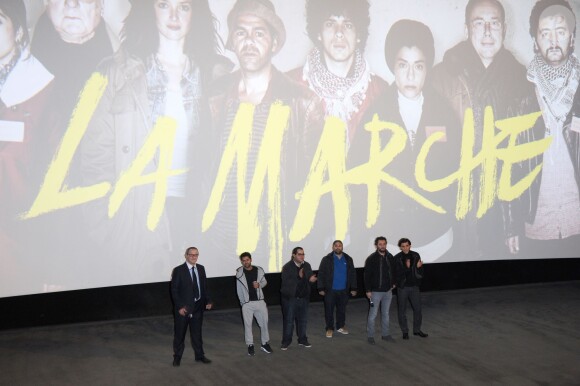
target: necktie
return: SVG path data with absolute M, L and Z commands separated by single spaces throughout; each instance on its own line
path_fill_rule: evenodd
M 193 285 L 193 291 L 194 299 L 195 301 L 199 300 L 200 296 L 199 285 L 199 281 L 195 271 L 195 267 L 192 267 L 191 269 Z

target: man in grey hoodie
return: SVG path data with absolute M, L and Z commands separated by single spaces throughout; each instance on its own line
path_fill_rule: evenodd
M 248 346 L 248 355 L 253 356 L 255 353 L 253 341 L 252 324 L 255 317 L 261 332 L 261 350 L 271 355 L 272 350 L 269 344 L 268 317 L 268 312 L 264 297 L 263 289 L 267 284 L 264 271 L 261 267 L 252 265 L 252 258 L 250 252 L 243 252 L 240 256 L 240 260 L 243 265 L 236 270 L 237 293 L 242 309 L 245 333 L 245 341 Z

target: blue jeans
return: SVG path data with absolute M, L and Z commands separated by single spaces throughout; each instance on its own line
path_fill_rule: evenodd
M 288 298 L 283 297 L 281 298 L 283 317 L 283 335 L 282 344 L 290 344 L 292 341 L 292 337 L 295 323 L 296 327 L 296 331 L 298 338 L 298 343 L 303 343 L 307 342 L 307 337 L 306 333 L 308 313 L 309 300 L 307 297 L 301 298 Z
M 390 335 L 389 322 L 389 311 L 392 298 L 392 291 L 390 290 L 387 292 L 379 292 L 373 291 L 371 295 L 371 301 L 374 303 L 374 307 L 369 307 L 369 311 L 367 323 L 367 337 L 374 337 L 375 329 L 375 320 L 378 313 L 379 307 L 381 311 L 381 330 L 382 336 L 386 336 Z

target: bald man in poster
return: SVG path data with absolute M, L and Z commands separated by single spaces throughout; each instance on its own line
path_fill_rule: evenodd
M 434 87 L 438 92 L 449 100 L 463 127 L 466 112 L 470 109 L 473 113 L 474 127 L 466 128 L 474 131 L 473 155 L 478 154 L 482 149 L 484 134 L 485 110 L 488 106 L 492 108 L 494 121 L 515 117 L 537 112 L 539 108 L 532 85 L 526 78 L 526 69 L 504 45 L 508 25 L 506 20 L 504 7 L 499 0 L 468 0 L 465 11 L 465 40 L 445 52 L 442 62 L 433 68 L 431 80 Z M 474 261 L 483 258 L 506 258 L 519 250 L 519 237 L 523 235 L 524 214 L 523 210 L 529 201 L 528 195 L 524 194 L 515 201 L 501 201 L 494 195 L 494 204 L 482 215 L 476 215 L 483 189 L 480 167 L 471 172 L 473 184 L 470 194 L 474 205 L 456 229 L 456 236 L 461 252 L 472 254 Z M 529 173 L 538 162 L 537 158 L 513 166 L 513 183 Z M 526 143 L 541 138 L 540 130 L 543 123 L 538 119 L 534 128 L 521 134 L 518 143 Z M 494 134 L 498 132 L 494 127 Z

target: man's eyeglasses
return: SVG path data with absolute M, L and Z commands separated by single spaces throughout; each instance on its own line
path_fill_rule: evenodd
M 481 32 L 485 31 L 485 29 L 489 27 L 490 30 L 495 31 L 499 31 L 502 29 L 503 25 L 501 21 L 497 20 L 487 21 L 482 20 L 484 19 L 476 19 L 471 22 L 471 25 L 474 30 L 481 31 Z
M 297 255 L 302 256 L 306 255 L 304 254 L 306 253 L 297 253 Z
M 188 253 L 187 256 L 194 257 L 199 256 L 199 253 Z

